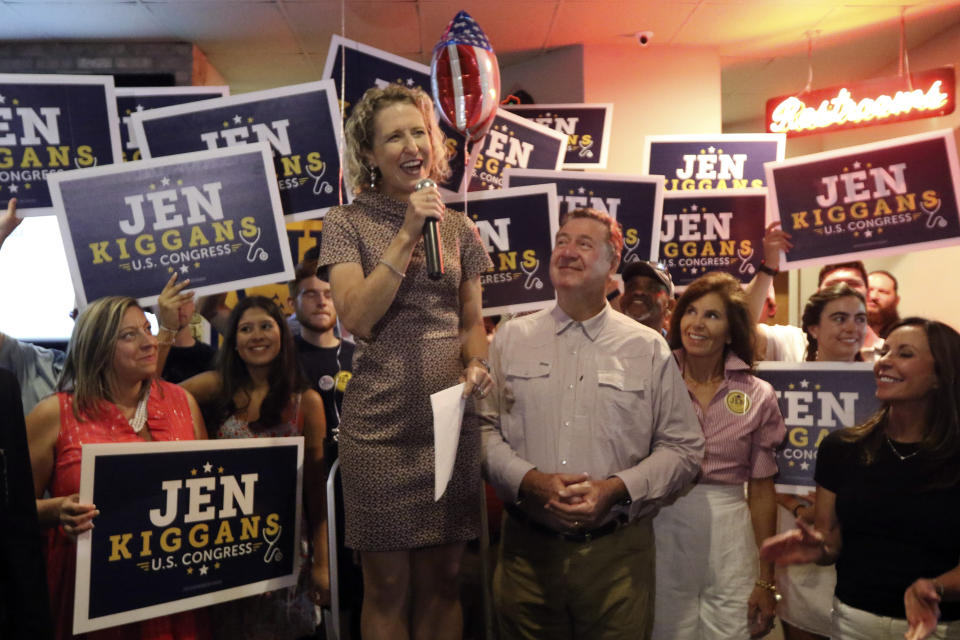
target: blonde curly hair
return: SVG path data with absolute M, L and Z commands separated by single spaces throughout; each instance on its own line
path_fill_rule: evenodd
M 428 176 L 439 183 L 450 174 L 449 159 L 445 143 L 445 137 L 438 123 L 432 100 L 424 91 L 418 88 L 409 89 L 401 85 L 392 84 L 382 88 L 372 88 L 367 90 L 360 101 L 355 105 L 345 125 L 345 160 L 346 179 L 355 194 L 371 189 L 371 169 L 365 156 L 373 152 L 374 130 L 374 122 L 376 114 L 385 107 L 395 103 L 409 103 L 419 110 L 423 118 L 430 141 L 433 161 L 428 169 Z

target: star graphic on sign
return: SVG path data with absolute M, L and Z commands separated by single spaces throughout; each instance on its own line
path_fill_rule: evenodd
M 809 469 L 810 464 L 806 462 L 802 462 L 800 466 L 801 466 L 801 470 L 805 471 Z
M 867 230 L 864 232 L 864 236 L 867 238 L 873 237 L 872 236 L 873 234 L 871 230 Z
M 20 188 L 16 185 L 10 185 L 10 187 L 9 188 L 11 193 L 17 193 L 19 189 Z
M 411 78 L 407 78 L 406 83 L 408 87 L 411 86 L 413 86 L 415 83 L 413 79 Z
M 4 104 L 6 100 L 5 95 L 4 97 L 1 93 L 0 96 L 0 104 Z
M 853 163 L 853 168 L 856 169 L 860 169 L 861 167 L 861 163 L 858 161 L 857 161 Z
M 809 381 L 805 379 L 803 380 L 801 380 L 800 383 L 801 388 L 805 389 L 808 388 L 809 384 Z
M 234 125 L 235 124 L 241 124 L 242 120 L 242 117 L 239 115 L 235 115 L 233 118 Z
M 207 473 L 211 472 L 212 468 L 212 464 L 208 462 L 206 462 L 203 466 L 204 472 Z
M 711 154 L 713 154 L 715 151 L 715 147 L 711 146 L 708 148 L 708 152 Z
M 795 466 L 795 462 L 791 460 L 790 462 L 789 460 L 788 466 L 792 467 Z
M 698 210 L 698 206 L 697 204 L 693 204 L 691 207 L 691 211 L 697 212 L 696 211 Z
M 207 565 L 204 565 L 198 568 L 201 576 L 203 576 L 207 575 L 208 569 Z
M 135 106 L 135 108 L 137 112 L 142 112 L 144 109 L 143 105 L 139 104 Z
M 217 569 L 219 569 L 221 565 L 219 564 L 221 563 L 217 562 L 214 564 L 214 568 Z
M 224 468 L 221 466 L 219 466 L 218 469 L 218 473 L 222 473 L 221 474 L 224 472 Z
M 796 388 L 794 387 L 797 386 L 793 383 L 789 383 L 788 386 L 788 388 L 792 390 Z
M 691 273 L 696 274 L 698 271 L 699 270 L 695 267 L 691 269 Z
M 815 390 L 819 390 L 821 389 L 821 385 L 819 384 L 817 384 L 814 386 Z
M 169 186 L 171 180 L 167 177 L 163 177 L 161 180 L 161 186 L 165 186 L 163 187 Z
M 193 573 L 193 569 L 192 567 L 188 567 L 186 571 L 188 575 L 192 575 Z
M 581 186 L 577 190 L 580 195 L 584 194 L 586 190 L 585 188 Z
M 180 272 L 184 274 L 188 273 L 189 271 L 189 269 L 187 265 L 182 265 L 180 268 Z
M 196 468 L 192 468 L 190 472 L 193 476 L 197 475 L 198 472 Z

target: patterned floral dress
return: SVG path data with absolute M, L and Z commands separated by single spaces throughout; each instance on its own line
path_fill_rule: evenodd
M 447 209 L 440 225 L 445 274 L 438 282 L 427 278 L 422 239 L 416 246 L 393 303 L 374 328 L 370 339 L 359 342 L 354 359 L 354 375 L 345 393 L 340 428 L 340 460 L 342 465 L 347 547 L 365 551 L 404 550 L 470 540 L 479 536 L 480 440 L 478 424 L 468 403 L 452 478 L 442 499 L 434 501 L 434 450 L 430 394 L 457 384 L 463 369 L 459 331 L 459 285 L 493 267 L 474 225 L 464 214 Z M 377 267 L 382 255 L 402 225 L 407 204 L 377 193 L 363 192 L 349 205 L 331 210 L 325 218 L 319 264 L 360 263 L 366 277 Z

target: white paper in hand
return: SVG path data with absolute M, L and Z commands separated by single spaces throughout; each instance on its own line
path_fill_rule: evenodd
M 431 395 L 431 402 L 433 413 L 434 445 L 435 453 L 435 502 L 441 498 L 452 476 L 457 452 L 466 398 L 462 397 L 464 386 L 464 382 Z

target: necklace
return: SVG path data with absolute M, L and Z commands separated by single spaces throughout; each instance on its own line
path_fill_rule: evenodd
M 921 451 L 918 449 L 907 455 L 903 455 L 897 450 L 889 436 L 885 435 L 886 442 L 891 450 L 901 461 L 905 461 L 917 455 Z
M 134 416 L 129 422 L 131 427 L 135 433 L 139 434 L 145 425 L 147 420 L 147 405 L 150 393 L 149 387 L 146 393 L 142 399 L 138 403 Z

